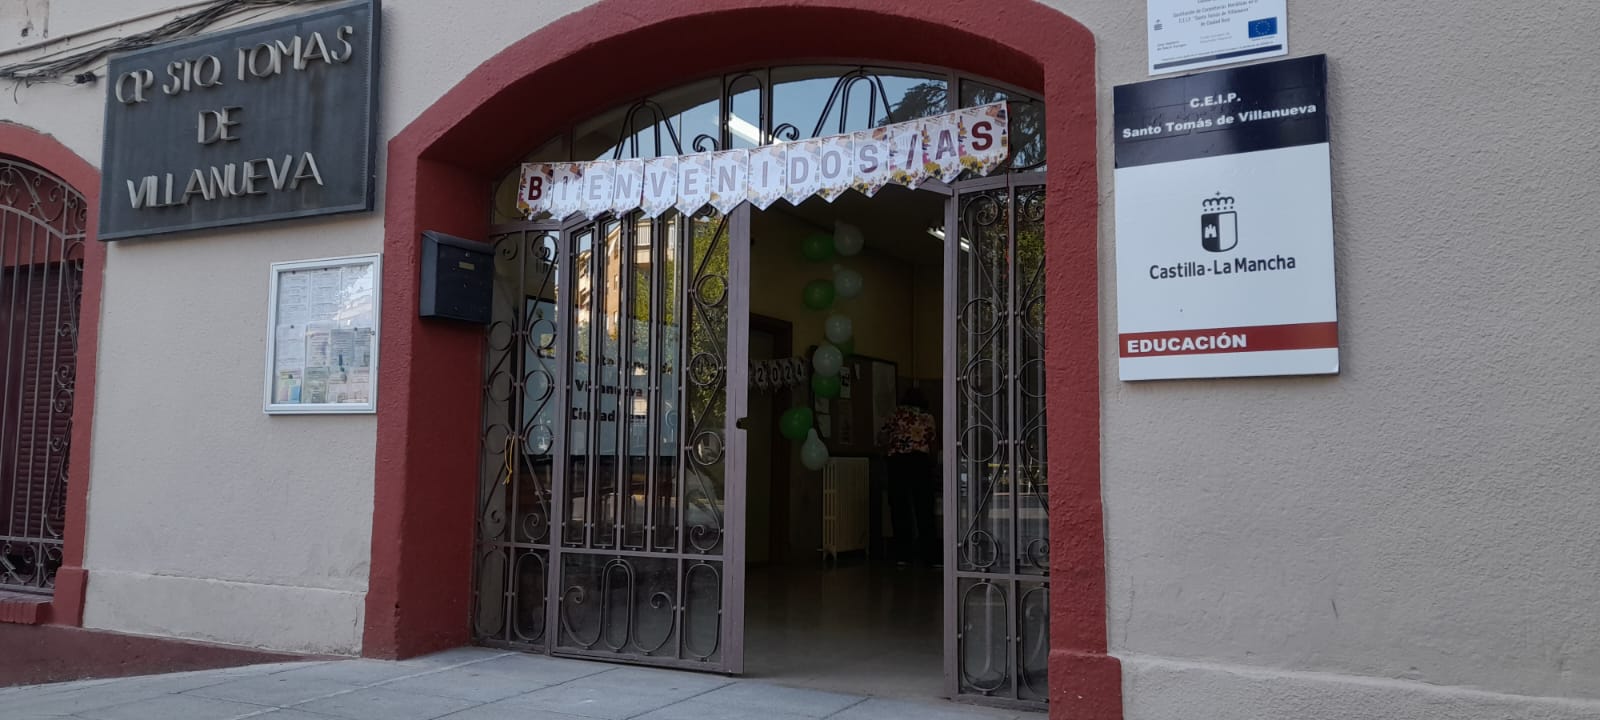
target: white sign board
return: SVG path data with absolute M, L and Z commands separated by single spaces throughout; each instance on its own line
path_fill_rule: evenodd
M 1115 91 L 1115 205 L 1120 374 L 1122 380 L 1329 374 L 1339 372 L 1325 59 L 1323 55 L 1117 87 Z
M 1288 33 L 1286 0 L 1148 0 L 1147 30 L 1150 74 L 1154 75 L 1286 55 Z

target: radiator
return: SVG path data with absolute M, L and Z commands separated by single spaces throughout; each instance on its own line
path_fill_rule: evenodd
M 869 510 L 870 506 L 870 461 L 866 458 L 831 458 L 822 471 L 822 547 L 825 559 L 831 558 L 836 561 L 840 553 L 868 549 L 870 534 Z

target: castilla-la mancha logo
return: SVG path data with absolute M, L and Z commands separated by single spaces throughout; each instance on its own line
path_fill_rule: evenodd
M 1228 252 L 1238 245 L 1238 223 L 1234 197 L 1223 196 L 1219 191 L 1215 196 L 1202 201 L 1201 234 L 1201 244 L 1205 250 L 1215 253 Z

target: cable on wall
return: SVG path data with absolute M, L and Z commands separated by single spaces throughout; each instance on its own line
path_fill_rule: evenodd
M 119 38 L 69 53 L 55 53 L 40 59 L 0 66 L 0 80 L 11 80 L 23 83 L 48 82 L 71 75 L 73 82 L 84 84 L 95 81 L 98 77 L 93 71 L 75 72 L 111 55 L 141 49 L 172 40 L 193 36 L 225 19 L 255 9 L 323 3 L 329 0 L 217 0 L 200 9 L 177 17 L 153 29 Z

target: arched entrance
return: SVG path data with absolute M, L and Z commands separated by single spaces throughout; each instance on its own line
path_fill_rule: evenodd
M 83 256 L 89 210 L 82 195 L 62 180 L 33 165 L 16 160 L 0 159 L 0 310 L 0 335 L 5 339 L 0 374 L 0 589 L 28 593 L 53 593 L 64 555 L 69 457 L 83 273 Z
M 669 89 L 577 123 L 531 154 L 529 161 L 629 160 L 758 147 L 861 131 L 1003 101 L 1009 106 L 1011 155 L 998 173 L 824 198 L 792 199 L 763 209 L 743 204 L 725 215 L 707 205 L 652 217 L 639 210 L 587 217 L 520 216 L 515 200 L 522 168 L 507 173 L 494 194 L 496 288 L 487 344 L 473 636 L 477 642 L 535 652 L 738 673 L 745 670 L 829 689 L 872 689 L 898 677 L 897 692 L 1040 703 L 1047 697 L 1049 563 L 1047 509 L 1042 222 L 1046 195 L 1044 104 L 1025 91 L 950 71 L 866 65 L 809 64 L 741 69 Z M 761 318 L 810 333 L 781 335 L 784 345 L 818 343 L 817 314 L 799 304 L 797 286 L 831 270 L 795 262 L 797 243 L 838 223 L 863 231 L 863 254 L 831 261 L 856 265 L 884 287 L 832 304 L 829 312 L 869 330 L 845 359 L 853 392 L 812 394 L 795 369 L 773 383 L 745 371 L 757 350 L 751 326 Z M 926 445 L 935 462 L 898 468 L 877 435 L 902 393 L 941 409 L 943 438 Z M 818 410 L 815 427 L 835 457 L 816 471 L 795 467 L 774 435 L 775 404 Z M 886 517 L 892 516 L 894 542 L 881 542 Z M 833 658 L 830 663 L 796 662 L 792 655 Z
M 0 466 L 0 622 L 80 624 L 87 580 L 83 562 L 100 295 L 105 249 L 94 239 L 99 177 L 92 167 L 53 138 L 15 124 L 0 123 L 0 310 L 7 343 L 0 379 L 0 437 L 6 450 Z
M 630 98 L 741 67 L 866 54 L 888 62 L 956 68 L 1039 92 L 1048 108 L 1048 163 L 1055 178 L 1046 208 L 1044 239 L 1050 272 L 1046 285 L 1049 436 L 1051 614 L 1050 691 L 1053 711 L 1080 717 L 1120 716 L 1120 676 L 1115 660 L 1106 655 L 1103 538 L 1099 501 L 1097 280 L 1093 44 L 1088 31 L 1052 9 L 1031 2 L 914 4 L 839 1 L 803 3 L 721 2 L 601 3 L 542 29 L 485 63 L 391 142 L 386 210 L 386 320 L 384 385 L 393 389 L 380 400 L 373 555 L 364 647 L 371 656 L 405 656 L 466 643 L 470 636 L 472 542 L 476 512 L 473 484 L 454 481 L 479 463 L 482 339 L 474 329 L 421 323 L 415 318 L 418 238 L 425 229 L 484 239 L 490 233 L 481 193 L 524 155 L 569 124 Z

